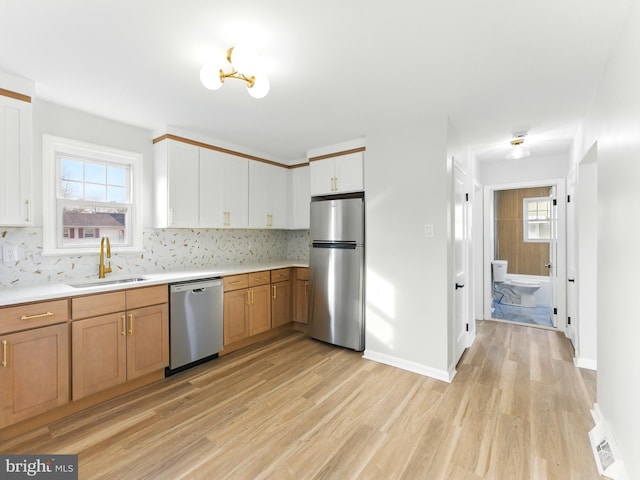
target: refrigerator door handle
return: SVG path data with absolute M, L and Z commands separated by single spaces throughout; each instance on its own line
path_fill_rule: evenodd
M 336 241 L 332 242 L 320 241 L 312 241 L 312 248 L 319 248 L 342 249 L 356 249 L 357 245 L 355 241 Z

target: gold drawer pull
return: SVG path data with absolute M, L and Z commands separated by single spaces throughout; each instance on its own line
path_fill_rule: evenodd
M 237 280 L 235 281 L 228 282 L 232 285 L 243 283 L 243 280 Z
M 121 332 L 121 335 L 126 336 L 126 320 L 125 315 L 122 315 L 121 317 L 122 321 L 122 325 L 123 329 Z
M 278 286 L 274 285 L 272 286 L 273 294 L 272 292 L 272 297 L 275 301 L 277 298 L 277 287 Z
M 3 350 L 3 356 L 2 367 L 6 367 L 8 366 L 7 357 L 7 342 L 6 340 L 2 340 Z
M 47 312 L 45 313 L 33 315 L 24 315 L 20 317 L 22 321 L 23 320 L 28 320 L 32 319 L 45 317 L 52 316 L 55 314 L 51 312 Z
M 133 335 L 134 331 L 134 318 L 133 314 L 130 314 L 128 315 L 129 319 L 129 328 L 128 333 L 131 335 Z

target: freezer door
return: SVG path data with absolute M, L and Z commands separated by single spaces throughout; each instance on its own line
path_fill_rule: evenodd
M 326 342 L 360 351 L 364 350 L 363 266 L 364 258 L 364 247 L 344 243 L 332 245 L 327 243 L 313 246 L 310 252 L 310 288 L 308 332 L 311 337 Z
M 350 240 L 355 242 L 360 245 L 364 244 L 364 202 L 362 198 L 344 198 L 340 199 L 334 199 L 311 201 L 310 214 L 310 240 L 334 241 Z

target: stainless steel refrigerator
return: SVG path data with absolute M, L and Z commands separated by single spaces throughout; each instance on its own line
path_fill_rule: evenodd
M 313 197 L 311 203 L 309 278 L 310 287 L 308 333 L 313 338 L 358 351 L 364 350 L 365 333 L 364 306 L 364 271 L 365 249 L 364 193 L 331 196 Z

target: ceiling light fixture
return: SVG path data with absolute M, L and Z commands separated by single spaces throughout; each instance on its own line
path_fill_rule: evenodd
M 506 152 L 505 158 L 510 160 L 524 158 L 530 156 L 530 152 L 529 148 L 523 145 L 525 139 L 526 133 L 522 133 L 520 134 L 516 134 L 510 143 L 512 147 Z
M 227 50 L 226 60 L 216 63 L 210 63 L 203 66 L 200 72 L 200 77 L 201 81 L 206 88 L 211 90 L 215 90 L 219 89 L 227 78 L 234 78 L 246 82 L 248 91 L 251 96 L 255 98 L 262 98 L 267 95 L 270 89 L 270 83 L 268 79 L 264 74 L 258 73 L 258 59 L 253 52 L 242 47 L 232 47 Z

